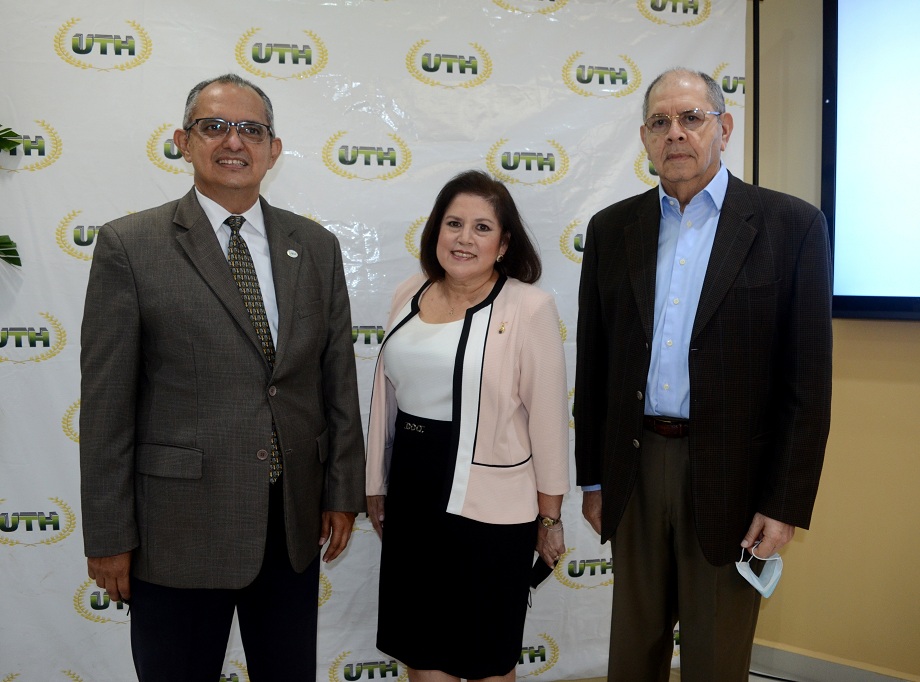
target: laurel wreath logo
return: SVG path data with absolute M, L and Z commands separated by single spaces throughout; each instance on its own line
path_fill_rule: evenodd
M 334 660 L 333 663 L 328 672 L 328 678 L 329 682 L 339 682 L 340 679 L 338 670 L 343 661 L 351 654 L 350 650 L 341 652 Z
M 2 682 L 11 682 L 17 678 L 21 676 L 20 675 L 19 673 L 11 673 L 3 678 Z
M 567 340 L 567 328 L 563 320 L 560 318 L 558 322 L 559 326 L 560 335 L 563 343 Z
M 712 0 L 702 0 L 703 4 L 703 10 L 696 18 L 677 24 L 672 24 L 653 14 L 648 5 L 648 0 L 637 0 L 637 7 L 640 13 L 646 18 L 654 23 L 661 25 L 666 25 L 674 27 L 691 27 L 701 24 L 709 18 L 712 8 Z
M 192 173 L 182 168 L 171 165 L 164 160 L 159 152 L 161 146 L 162 134 L 174 124 L 166 123 L 157 128 L 149 138 L 146 144 L 146 152 L 148 160 L 160 169 L 173 174 L 181 174 L 192 175 Z
M 721 76 L 723 70 L 729 65 L 728 62 L 721 62 L 717 67 L 713 73 L 712 76 L 715 81 L 718 82 Z M 727 106 L 744 107 L 743 103 L 736 101 L 726 97 L 725 100 Z
M 76 427 L 74 425 L 75 421 L 75 417 L 80 407 L 81 401 L 77 400 L 72 405 L 68 407 L 63 416 L 61 421 L 64 434 L 75 443 L 79 443 L 79 434 Z
M 412 163 L 412 153 L 406 142 L 394 133 L 387 134 L 396 144 L 402 154 L 402 160 L 394 170 L 376 177 L 366 178 L 342 168 L 336 161 L 334 154 L 334 150 L 337 143 L 348 131 L 340 130 L 327 140 L 322 149 L 323 162 L 327 169 L 345 179 L 370 181 L 377 180 L 389 180 L 397 177 L 405 173 Z
M 137 22 L 130 20 L 125 21 L 141 38 L 141 49 L 135 57 L 127 61 L 108 67 L 98 67 L 75 57 L 67 47 L 66 38 L 71 29 L 79 22 L 81 18 L 72 18 L 61 26 L 55 35 L 54 47 L 56 52 L 61 59 L 73 66 L 84 70 L 91 69 L 98 71 L 109 71 L 114 70 L 125 71 L 135 68 L 148 60 L 152 51 L 152 41 L 147 31 Z
M 594 589 L 600 587 L 605 587 L 613 584 L 615 579 L 611 578 L 596 585 L 587 585 L 575 582 L 569 578 L 565 573 L 565 558 L 574 551 L 574 548 L 570 548 L 559 558 L 553 572 L 556 579 L 565 586 L 574 589 Z
M 647 151 L 643 149 L 634 162 L 634 171 L 637 177 L 644 183 L 650 186 L 654 187 L 658 185 L 658 181 L 647 171 L 648 161 Z
M 547 186 L 561 180 L 567 173 L 570 167 L 569 156 L 563 147 L 557 142 L 551 139 L 546 140 L 556 152 L 558 159 L 557 168 L 550 177 L 533 182 L 525 182 L 506 173 L 499 167 L 495 160 L 501 147 L 508 142 L 508 138 L 502 138 L 490 147 L 486 159 L 486 164 L 489 171 L 495 178 L 507 184 L 519 184 L 527 186 L 541 185 Z
M 54 330 L 56 340 L 48 350 L 37 356 L 24 360 L 14 360 L 8 357 L 0 356 L 0 363 L 5 362 L 11 362 L 14 364 L 23 364 L 27 362 L 42 362 L 56 356 L 66 346 L 67 338 L 66 331 L 59 321 L 49 313 L 42 313 L 38 314 L 48 321 Z
M 32 163 L 20 168 L 6 168 L 0 165 L 0 170 L 17 173 L 23 171 L 37 171 L 45 169 L 54 163 L 61 157 L 63 144 L 62 140 L 55 130 L 45 120 L 34 120 L 43 130 L 47 134 L 51 141 L 51 152 L 43 160 Z
M 565 62 L 562 69 L 562 78 L 568 88 L 577 94 L 586 97 L 596 97 L 600 98 L 623 97 L 631 94 L 639 88 L 642 82 L 641 73 L 636 62 L 624 54 L 617 55 L 628 65 L 629 73 L 633 74 L 631 81 L 624 89 L 609 93 L 599 94 L 582 87 L 573 77 L 575 62 L 585 53 L 581 51 L 575 51 Z
M 81 677 L 76 673 L 70 670 L 65 669 L 60 672 L 75 682 L 84 682 L 82 677 Z
M 15 546 L 26 546 L 30 547 L 42 545 L 50 545 L 58 543 L 62 541 L 72 534 L 75 528 L 75 516 L 71 507 L 59 497 L 49 497 L 48 499 L 57 505 L 61 508 L 64 521 L 62 529 L 53 537 L 30 543 L 4 537 L 0 537 L 0 545 Z M 0 499 L 0 503 L 4 503 L 4 499 Z
M 320 579 L 320 591 L 318 601 L 318 607 L 320 607 L 327 603 L 331 597 L 333 590 L 331 582 L 325 574 L 321 574 Z
M 80 214 L 81 210 L 74 210 L 67 214 L 58 224 L 55 235 L 57 244 L 62 251 L 74 258 L 85 261 L 92 261 L 92 255 L 82 252 L 75 247 L 67 237 L 70 222 Z
M 570 405 L 574 396 L 575 390 L 573 387 L 568 393 L 568 397 Z M 569 420 L 569 428 L 574 430 L 575 426 L 574 418 L 572 416 Z M 571 407 L 570 412 L 571 414 Z
M 419 52 L 423 46 L 431 41 L 423 39 L 413 44 L 406 56 L 405 61 L 406 68 L 415 79 L 425 84 L 433 87 L 456 88 L 471 88 L 479 86 L 490 78 L 493 68 L 493 63 L 489 54 L 479 43 L 473 42 L 467 43 L 478 52 L 482 68 L 480 73 L 474 78 L 453 84 L 444 83 L 428 76 L 420 70 L 417 64 Z
M 576 252 L 572 246 L 572 240 L 575 229 L 582 223 L 578 220 L 574 220 L 566 226 L 561 235 L 559 240 L 561 252 L 570 260 L 578 264 L 582 263 L 583 258 Z
M 119 620 L 109 617 L 99 615 L 90 611 L 86 606 L 87 596 L 87 591 L 96 584 L 93 579 L 88 578 L 79 586 L 73 597 L 73 605 L 76 612 L 89 621 L 102 624 L 105 623 L 116 623 L 122 625 L 127 624 L 129 620 Z
M 262 28 L 253 26 L 240 37 L 235 46 L 235 57 L 238 64 L 249 73 L 262 78 L 272 78 L 278 80 L 296 79 L 301 80 L 307 79 L 323 71 L 328 64 L 328 49 L 320 37 L 311 30 L 302 30 L 313 42 L 312 46 L 314 59 L 310 68 L 284 76 L 276 75 L 255 66 L 247 55 L 247 47 L 249 47 L 250 41 Z
M 527 10 L 511 4 L 503 0 L 493 0 L 493 3 L 505 10 L 515 12 L 526 14 L 534 14 L 549 15 L 563 8 L 568 2 L 568 0 L 556 0 L 556 4 L 553 6 L 546 6 L 542 8 L 534 10 Z
M 405 235 L 404 240 L 405 245 L 408 252 L 418 260 L 420 257 L 420 248 L 417 244 L 416 235 L 418 231 L 426 222 L 429 216 L 422 216 L 412 223 Z
M 533 677 L 538 676 L 554 667 L 558 662 L 560 655 L 560 648 L 554 638 L 546 633 L 540 633 L 540 637 L 549 645 L 550 650 L 550 654 L 546 662 L 540 667 L 528 673 L 521 676 L 521 679 L 528 677 Z

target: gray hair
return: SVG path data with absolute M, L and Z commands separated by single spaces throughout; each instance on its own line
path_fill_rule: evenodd
M 675 67 L 665 71 L 656 77 L 650 84 L 645 93 L 643 104 L 643 122 L 649 117 L 649 109 L 650 93 L 661 81 L 670 76 L 680 74 L 687 75 L 701 79 L 706 86 L 709 102 L 714 111 L 725 112 L 726 108 L 724 97 L 721 86 L 710 76 L 704 72 L 690 69 L 683 67 Z
M 261 98 L 265 109 L 266 122 L 271 131 L 272 137 L 274 137 L 274 121 L 273 108 L 270 100 L 261 88 L 235 74 L 229 73 L 214 78 L 202 81 L 192 88 L 187 98 L 183 119 L 183 128 L 187 130 L 192 124 L 194 111 L 197 105 L 200 93 L 211 84 L 216 83 L 231 85 L 252 90 Z

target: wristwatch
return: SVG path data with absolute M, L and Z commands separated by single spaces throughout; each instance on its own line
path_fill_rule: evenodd
M 562 523 L 561 517 L 557 519 L 545 516 L 539 515 L 539 519 L 543 527 L 549 529 L 553 528 L 558 525 Z

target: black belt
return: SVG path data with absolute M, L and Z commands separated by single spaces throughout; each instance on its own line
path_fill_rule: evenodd
M 689 435 L 690 427 L 689 420 L 663 417 L 658 417 L 646 415 L 643 420 L 644 428 L 653 431 L 659 435 L 669 438 L 674 438 L 685 437 Z

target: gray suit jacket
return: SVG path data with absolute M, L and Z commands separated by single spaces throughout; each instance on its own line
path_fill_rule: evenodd
M 84 541 L 87 556 L 108 556 L 134 549 L 132 576 L 171 587 L 240 588 L 250 583 L 260 569 L 266 537 L 271 426 L 274 418 L 282 450 L 286 532 L 292 566 L 302 572 L 317 554 L 322 509 L 359 512 L 364 509 L 364 464 L 349 302 L 337 238 L 314 222 L 262 202 L 280 318 L 274 371 L 270 369 L 212 227 L 192 190 L 182 199 L 110 222 L 99 231 L 88 285 L 82 330 L 80 444 Z
M 689 354 L 691 430 L 689 438 L 694 522 L 703 552 L 709 561 L 717 566 L 738 560 L 739 544 L 756 513 L 807 529 L 817 490 L 829 428 L 831 397 L 831 264 L 826 220 L 818 209 L 794 197 L 750 185 L 730 176 L 694 323 Z M 602 483 L 602 541 L 614 534 L 636 481 L 643 437 L 644 394 L 651 357 L 658 240 L 661 211 L 657 188 L 608 207 L 593 217 L 587 231 L 579 299 L 578 345 L 575 404 L 577 482 L 581 485 Z

